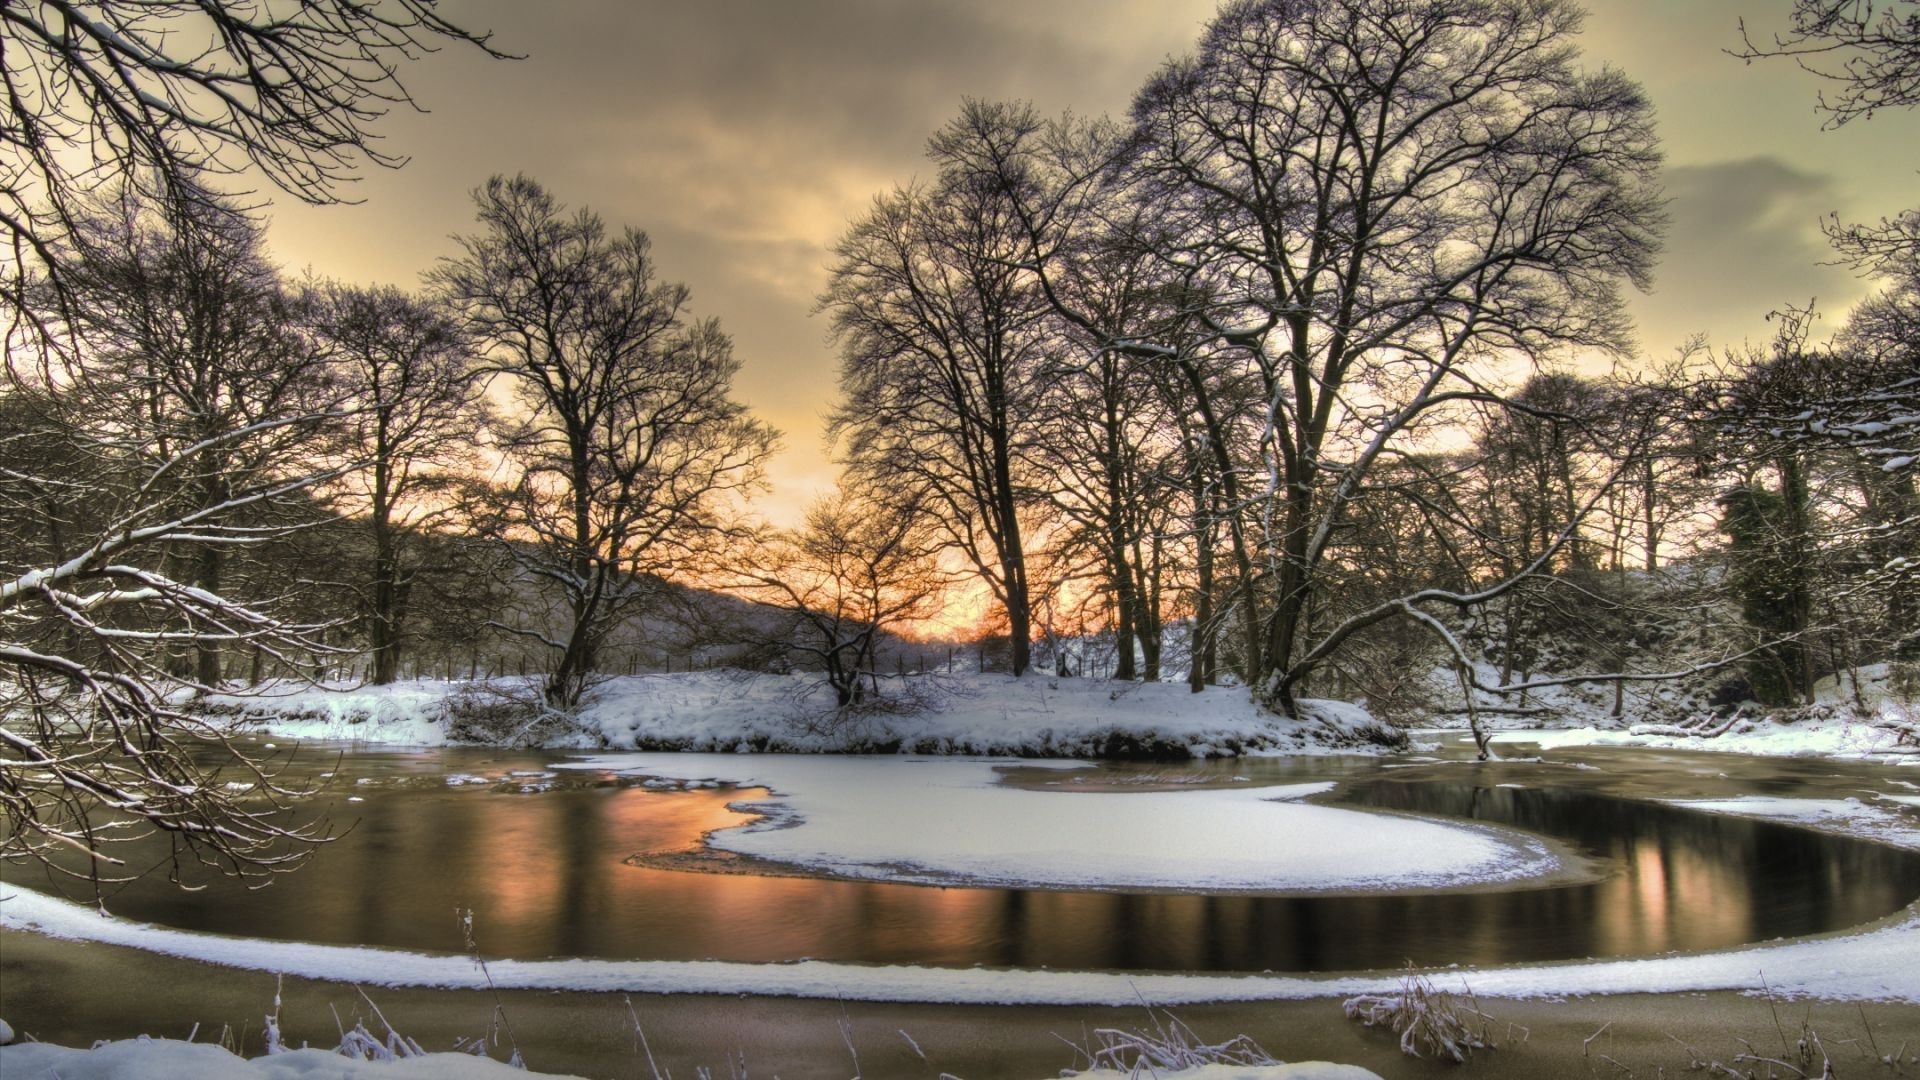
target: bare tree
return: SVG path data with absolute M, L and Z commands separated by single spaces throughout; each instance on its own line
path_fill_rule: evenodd
M 1792 0 L 1788 27 L 1757 42 L 1743 18 L 1740 23 L 1741 45 L 1733 54 L 1746 61 L 1787 56 L 1836 90 L 1831 99 L 1823 92 L 1818 103 L 1833 128 L 1857 119 L 1869 119 L 1877 110 L 1920 105 L 1920 0 Z
M 1757 42 L 1743 18 L 1740 23 L 1741 46 L 1731 52 L 1750 63 L 1758 59 L 1788 58 L 1835 90 L 1831 98 L 1823 89 L 1818 106 L 1832 128 L 1871 118 L 1878 110 L 1920 106 L 1920 0 L 1792 0 L 1788 27 Z M 1861 269 L 1894 277 L 1920 278 L 1920 206 L 1874 223 L 1842 223 L 1835 216 L 1826 225 L 1828 237 L 1845 260 Z
M 735 557 L 734 581 L 744 591 L 785 608 L 791 620 L 782 626 L 784 647 L 821 667 L 841 709 L 865 703 L 869 687 L 877 694 L 876 649 L 890 628 L 934 614 L 945 582 L 936 562 L 938 543 L 928 517 L 913 501 L 899 502 L 876 494 L 841 492 L 813 503 L 799 529 L 764 531 L 743 545 Z
M 409 594 L 417 568 L 410 560 L 409 539 L 419 531 L 435 527 L 452 509 L 449 468 L 471 463 L 477 431 L 487 424 L 472 355 L 451 314 L 393 288 L 365 288 L 323 282 L 307 289 L 303 312 L 347 397 L 357 403 L 349 455 L 367 463 L 348 483 L 364 506 L 373 552 L 364 601 L 368 615 L 372 683 L 384 686 L 397 678 Z
M 1849 654 L 1856 639 L 1876 658 L 1909 662 L 1920 656 L 1920 634 L 1914 633 L 1914 597 L 1920 581 L 1920 354 L 1912 330 L 1920 324 L 1920 292 L 1910 280 L 1860 304 L 1831 346 L 1815 347 L 1806 341 L 1810 312 L 1785 313 L 1779 342 L 1768 352 L 1731 357 L 1722 377 L 1703 388 L 1705 418 L 1717 431 L 1723 461 L 1747 480 L 1725 500 L 1734 567 L 1758 599 L 1756 629 L 1784 639 L 1766 649 L 1791 658 L 1793 689 L 1809 701 L 1814 661 L 1807 638 L 1839 636 Z
M 325 830 L 319 823 L 291 823 L 281 812 L 291 792 L 174 694 L 181 685 L 203 692 L 221 686 L 225 651 L 245 648 L 292 666 L 330 651 L 317 627 L 285 613 L 293 586 L 233 581 L 227 569 L 244 552 L 278 540 L 316 520 L 312 494 L 356 467 L 325 454 L 326 441 L 344 417 L 316 356 L 287 324 L 284 300 L 250 223 L 202 199 L 196 220 L 182 227 L 124 201 L 89 219 L 77 241 L 88 255 L 70 281 L 81 317 L 63 334 L 80 344 L 37 385 L 15 378 L 4 393 L 27 425 L 7 439 L 8 462 L 0 466 L 0 520 L 11 538 L 44 522 L 45 542 L 10 545 L 0 561 L 0 661 L 10 669 L 0 699 L 10 725 L 0 729 L 0 798 L 11 825 L 0 854 L 41 859 L 96 881 L 121 874 L 110 843 L 159 829 L 176 839 L 175 860 L 191 855 L 229 872 L 252 873 L 289 868 Z M 233 768 L 246 780 L 219 778 Z
M 168 543 L 169 572 L 212 596 L 224 594 L 231 550 L 310 513 L 306 484 L 291 498 L 248 501 L 246 515 L 217 510 L 234 502 L 234 492 L 277 487 L 285 476 L 330 472 L 321 464 L 347 410 L 324 357 L 301 333 L 276 269 L 263 256 L 263 235 L 251 220 L 211 196 L 157 211 L 126 189 L 91 210 L 74 237 L 79 256 L 67 279 L 75 304 L 66 335 L 80 347 L 51 385 L 93 415 L 88 429 L 125 450 L 133 467 L 147 469 L 170 459 L 179 463 L 148 490 L 152 511 L 200 514 L 202 525 Z M 196 659 L 178 672 L 204 689 L 220 685 L 225 634 L 199 633 L 190 638 Z
M 332 203 L 363 162 L 392 167 L 405 159 L 378 149 L 372 128 L 388 109 L 415 104 L 401 78 L 402 63 L 447 41 L 466 42 L 498 56 L 487 37 L 461 28 L 440 14 L 431 0 L 329 0 L 285 6 L 214 0 L 39 0 L 0 5 L 0 41 L 8 58 L 0 70 L 6 101 L 0 135 L 0 215 L 14 258 L 4 281 L 12 318 L 30 317 L 41 305 L 28 304 L 23 290 L 34 277 L 61 278 L 62 245 L 85 198 L 107 186 L 132 183 L 146 204 L 196 202 L 211 175 L 263 175 L 275 188 L 310 203 Z
M 1294 689 L 1353 627 L 1312 628 L 1309 615 L 1332 539 L 1374 464 L 1446 417 L 1448 403 L 1489 394 L 1499 362 L 1574 347 L 1620 350 L 1626 343 L 1618 287 L 1647 282 L 1661 220 L 1650 106 L 1637 86 L 1615 71 L 1581 71 L 1573 43 L 1583 16 L 1567 1 L 1284 3 L 1229 3 L 1206 31 L 1195 56 L 1168 64 L 1136 97 L 1130 138 L 1116 140 L 1108 160 L 1089 163 L 1049 153 L 1044 128 L 1024 137 L 993 124 L 949 156 L 973 172 L 997 176 L 1020 210 L 1031 240 L 1026 258 L 1046 277 L 1049 263 L 1119 182 L 1139 188 L 1162 209 L 1156 246 L 1170 267 L 1192 280 L 1196 316 L 1260 378 L 1266 400 L 1265 479 L 1267 568 L 1261 696 L 1283 712 L 1294 710 Z M 1176 353 L 1166 342 L 1126 339 L 1108 344 L 1148 360 Z M 1408 604 L 1478 604 L 1481 596 L 1425 591 Z M 1370 622 L 1410 614 L 1398 605 L 1354 617 Z M 1063 304 L 1064 314 L 1091 328 L 1094 322 Z
M 573 708 L 586 688 L 606 634 L 650 596 L 646 577 L 693 569 L 699 556 L 731 533 L 728 501 L 755 489 L 778 434 L 731 397 L 731 381 L 740 366 L 716 321 L 690 317 L 687 287 L 659 280 L 646 235 L 631 229 L 611 237 L 601 219 L 585 209 L 570 214 L 538 182 L 497 176 L 475 193 L 481 232 L 461 239 L 462 254 L 438 267 L 432 278 L 480 347 L 485 369 L 510 381 L 521 413 L 502 423 L 498 439 L 517 473 L 492 531 L 509 547 L 524 572 L 559 591 L 566 609 L 559 637 L 538 625 L 510 630 L 542 644 L 550 656 L 544 695 L 552 708 Z
M 831 282 L 820 299 L 842 351 L 841 400 L 831 424 L 856 483 L 903 487 L 921 494 L 923 505 L 940 520 L 950 543 L 968 557 L 1005 611 L 1015 676 L 1029 667 L 1032 629 L 1025 513 L 1039 481 L 1025 456 L 1032 434 L 1025 425 L 1038 399 L 1041 354 L 1051 345 L 1045 300 L 1019 265 L 1021 240 L 1010 204 L 986 184 L 962 178 L 929 189 L 907 188 L 884 195 L 836 246 Z
M 1844 357 L 1826 365 L 1833 373 L 1796 402 L 1754 400 L 1720 412 L 1722 421 L 1789 450 L 1841 448 L 1860 466 L 1857 496 L 1866 518 L 1860 525 L 1872 571 L 1853 587 L 1884 598 L 1894 657 L 1908 662 L 1920 655 L 1920 634 L 1913 633 L 1912 595 L 1920 576 L 1915 540 L 1920 537 L 1920 507 L 1913 490 L 1920 457 L 1920 365 L 1913 344 L 1920 321 L 1920 206 L 1873 223 L 1845 223 L 1830 217 L 1825 229 L 1841 260 L 1889 282 L 1883 293 L 1860 304 L 1835 344 Z M 1833 127 L 1871 118 L 1879 109 L 1920 107 L 1920 3 L 1915 0 L 1792 0 L 1787 29 L 1757 42 L 1743 19 L 1737 56 L 1746 60 L 1787 57 L 1824 81 L 1835 93 L 1821 92 L 1818 106 Z M 1765 364 L 1752 364 L 1750 374 L 1765 379 Z M 1789 328 L 1808 313 L 1788 311 Z
M 145 822 L 228 869 L 282 868 L 324 830 L 277 816 L 272 778 L 213 727 L 169 702 L 174 678 L 160 658 L 173 649 L 244 643 L 292 659 L 325 649 L 312 630 L 171 571 L 205 549 L 226 550 L 272 537 L 240 522 L 262 508 L 336 480 L 339 468 L 297 465 L 243 476 L 216 501 L 184 504 L 178 494 L 243 446 L 281 441 L 324 417 L 300 407 L 197 438 L 145 443 L 123 413 L 95 408 L 132 402 L 81 393 L 88 361 L 62 331 L 103 314 L 74 304 L 68 271 L 88 266 L 73 233 L 95 197 L 127 188 L 175 224 L 226 218 L 207 198 L 209 176 L 263 174 L 274 188 L 310 202 L 333 202 L 360 162 L 400 163 L 373 148 L 373 128 L 384 108 L 413 104 L 399 75 L 408 58 L 443 41 L 487 42 L 443 18 L 426 0 L 323 0 L 288 6 L 209 0 L 42 0 L 1 4 L 0 220 L 12 255 L 0 282 L 7 325 L 4 395 L 10 406 L 28 399 L 48 425 L 6 433 L 9 452 L 45 435 L 80 472 L 39 467 L 63 458 L 33 453 L 0 472 L 0 514 L 37 506 L 48 547 L 10 546 L 0 560 L 0 657 L 10 669 L 1 711 L 29 722 L 1 729 L 0 794 L 10 824 L 3 847 L 10 857 L 74 851 L 97 876 L 114 865 L 99 815 Z M 260 773 L 246 796 L 214 777 L 224 768 Z
M 1046 376 L 1035 410 L 1039 430 L 1035 455 L 1052 480 L 1050 496 L 1064 524 L 1053 539 L 1057 557 L 1073 551 L 1099 568 L 1092 576 L 1111 605 L 1117 652 L 1113 678 L 1128 681 L 1136 678 L 1136 640 L 1144 656 L 1147 678 L 1158 679 L 1160 630 L 1145 551 L 1163 536 L 1168 500 L 1148 497 L 1160 456 L 1172 448 L 1161 444 L 1159 418 L 1152 385 L 1127 358 L 1098 344 L 1064 338 L 1045 364 Z M 1086 297 L 1088 305 L 1116 322 L 1127 318 L 1126 308 L 1141 305 L 1139 280 L 1118 267 L 1118 272 L 1093 279 L 1103 286 L 1101 295 Z

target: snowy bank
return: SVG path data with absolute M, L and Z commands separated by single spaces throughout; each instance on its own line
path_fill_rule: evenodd
M 1120 793 L 1076 790 L 1071 777 L 1028 788 L 1004 784 L 995 761 L 874 757 L 706 754 L 618 754 L 557 763 L 555 768 L 769 788 L 772 796 L 733 805 L 765 816 L 753 825 L 716 831 L 706 838 L 710 848 L 838 876 L 935 884 L 1285 892 L 1439 888 L 1527 880 L 1561 869 L 1561 861 L 1539 839 L 1509 830 L 1302 803 L 1301 799 L 1330 790 L 1332 783 Z
M 1920 851 L 1920 826 L 1905 808 L 1920 806 L 1920 795 L 1877 795 L 1866 801 L 1856 798 L 1802 798 L 1759 795 L 1748 795 L 1722 799 L 1668 799 L 1670 804 L 1705 812 L 1760 818 L 1848 836 L 1863 837 L 1896 846 Z
M 490 1080 L 578 1080 L 557 1074 L 518 1070 L 498 1062 L 466 1054 L 436 1053 L 384 1062 L 361 1061 L 318 1049 L 304 1049 L 247 1060 L 214 1045 L 144 1038 L 101 1043 L 87 1050 L 35 1043 L 0 1048 L 0 1075 L 12 1080 Z M 1263 1066 L 1206 1065 L 1174 1072 L 1157 1071 L 1158 1080 L 1381 1080 L 1374 1072 L 1356 1066 L 1309 1062 Z M 1087 1077 L 1124 1076 L 1113 1072 L 1080 1073 Z
M 884 705 L 839 713 L 815 676 L 709 671 L 611 678 L 591 690 L 573 725 L 542 725 L 534 741 L 551 747 L 691 751 L 752 751 L 790 753 L 906 753 L 1036 757 L 1203 757 L 1257 754 L 1349 752 L 1404 745 L 1404 735 L 1355 706 L 1340 702 L 1304 701 L 1301 719 L 1279 717 L 1255 705 L 1244 688 L 1210 687 L 1195 695 L 1182 684 L 1113 682 L 1037 675 L 916 675 L 882 682 L 888 696 Z M 525 683 L 513 679 L 491 685 L 418 680 L 384 687 L 269 687 L 259 695 L 210 697 L 208 706 L 279 737 L 430 746 L 462 741 L 526 741 L 526 725 L 513 722 L 513 699 L 533 696 Z
M 1596 708 L 1562 713 L 1585 721 L 1575 726 L 1506 731 L 1494 736 L 1495 743 L 1537 745 L 1542 749 L 1582 746 L 1622 746 L 1726 752 L 1760 756 L 1836 758 L 1920 763 L 1920 711 L 1894 694 L 1894 679 L 1887 664 L 1864 666 L 1856 673 L 1825 677 L 1815 685 L 1815 705 L 1762 712 L 1750 705 L 1751 713 L 1721 718 L 1704 714 L 1678 723 L 1612 723 Z
M 1405 972 L 1319 977 L 1279 975 L 1200 975 L 875 965 L 818 961 L 766 964 L 717 961 L 491 960 L 485 972 L 468 956 L 232 937 L 172 929 L 98 914 L 95 909 L 22 888 L 0 897 L 0 928 L 36 932 L 62 939 L 99 942 L 225 966 L 319 980 L 386 986 L 671 994 L 736 994 L 868 1001 L 992 1005 L 1172 1006 L 1213 1002 L 1319 999 L 1399 991 Z M 1449 968 L 1428 974 L 1437 988 L 1489 997 L 1554 998 L 1567 996 L 1729 990 L 1759 993 L 1763 979 L 1773 994 L 1842 1001 L 1873 1000 L 1920 1004 L 1920 913 L 1911 912 L 1867 931 L 1708 953 L 1483 969 Z
M 524 1071 L 500 1062 L 464 1053 L 434 1053 L 382 1062 L 357 1059 L 319 1048 L 294 1050 L 247 1060 L 213 1044 L 144 1038 L 104 1042 L 86 1050 L 36 1042 L 0 1047 L 0 1075 L 10 1080 L 579 1080 L 570 1076 Z
M 1666 726 L 1644 725 L 1612 730 L 1595 726 L 1499 732 L 1492 737 L 1495 745 L 1529 745 L 1548 750 L 1571 747 L 1616 746 L 1736 753 L 1760 756 L 1852 759 L 1920 764 L 1920 748 L 1904 733 L 1888 726 L 1879 716 L 1866 717 L 1838 709 L 1811 716 L 1741 718 L 1724 729 L 1704 728 L 1698 733 L 1683 733 Z M 1881 710 L 1894 710 L 1898 706 L 1882 705 Z

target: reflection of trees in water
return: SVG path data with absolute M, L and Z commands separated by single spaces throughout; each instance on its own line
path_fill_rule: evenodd
M 1584 928 L 1592 934 L 1593 955 L 1703 948 L 1850 927 L 1891 913 L 1920 895 L 1920 858 L 1888 847 L 1768 822 L 1699 812 L 1656 803 L 1604 797 L 1573 790 L 1381 782 L 1354 791 L 1355 800 L 1377 808 L 1478 819 L 1555 836 L 1619 863 L 1619 874 L 1589 888 L 1555 889 L 1504 894 L 1501 903 L 1531 907 L 1579 897 L 1591 906 L 1584 924 L 1568 921 L 1563 930 L 1570 940 Z
M 303 874 L 256 893 L 217 880 L 207 893 L 183 894 L 156 881 L 123 893 L 115 912 L 178 926 L 274 938 L 461 951 L 454 906 L 474 908 L 484 952 L 519 957 L 584 956 L 765 961 L 803 957 L 895 963 L 1157 970 L 1328 971 L 1418 964 L 1523 962 L 1711 948 L 1849 927 L 1893 912 L 1920 892 L 1920 858 L 1882 846 L 1770 824 L 1567 790 L 1379 780 L 1351 787 L 1346 801 L 1384 809 L 1509 825 L 1561 839 L 1610 861 L 1613 871 L 1597 882 L 1499 891 L 1418 895 L 1266 897 L 953 888 L 648 869 L 624 864 L 634 852 L 684 850 L 708 831 L 746 820 L 725 807 L 744 793 L 724 790 L 671 793 L 608 788 L 512 795 L 480 790 L 369 790 L 357 827 Z

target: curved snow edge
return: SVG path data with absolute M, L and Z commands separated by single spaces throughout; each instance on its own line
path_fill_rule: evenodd
M 0 899 L 0 928 L 128 947 L 190 960 L 325 981 L 461 989 L 497 988 L 594 992 L 732 994 L 954 1004 L 1129 1006 L 1145 1001 L 1161 1006 L 1222 1002 L 1327 998 L 1394 991 L 1401 978 L 1382 974 L 1333 977 L 1154 974 L 865 965 L 822 961 L 779 963 L 568 959 L 489 961 L 486 974 L 468 957 L 365 947 L 290 942 L 189 932 L 99 915 L 93 909 L 16 886 Z M 1763 984 L 1775 994 L 1837 1000 L 1880 1000 L 1920 1004 L 1920 913 L 1910 909 L 1904 919 L 1863 932 L 1700 954 L 1489 969 L 1446 968 L 1428 975 L 1445 988 L 1458 981 L 1482 997 L 1541 997 L 1723 990 L 1757 992 Z

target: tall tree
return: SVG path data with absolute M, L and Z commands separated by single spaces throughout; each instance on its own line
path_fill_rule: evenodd
M 1032 607 L 1025 514 L 1037 481 L 1028 461 L 1029 419 L 1039 392 L 1040 358 L 1050 346 L 1049 313 L 1029 274 L 1018 266 L 1022 242 L 1010 205 L 989 183 L 958 177 L 928 188 L 904 188 L 881 197 L 836 245 L 831 280 L 819 303 L 828 314 L 842 354 L 841 397 L 831 425 L 856 483 L 911 489 L 940 521 L 950 543 L 974 565 L 1006 613 L 1015 676 L 1030 666 Z
M 1135 679 L 1137 652 L 1149 681 L 1159 677 L 1160 633 L 1157 592 L 1148 554 L 1163 534 L 1169 499 L 1150 496 L 1160 461 L 1172 448 L 1164 444 L 1159 405 L 1149 373 L 1100 341 L 1062 323 L 1058 345 L 1048 351 L 1036 415 L 1035 459 L 1044 465 L 1052 482 L 1051 498 L 1066 523 L 1053 543 L 1093 555 L 1099 582 L 1112 607 L 1117 654 L 1112 676 L 1119 681 Z M 1156 299 L 1146 262 L 1121 244 L 1107 247 L 1096 272 L 1078 276 L 1072 284 L 1077 301 L 1116 337 L 1148 318 Z
M 778 435 L 732 397 L 732 380 L 740 365 L 716 320 L 691 317 L 686 286 L 660 281 L 646 235 L 630 228 L 611 236 L 601 218 L 586 209 L 570 213 L 533 179 L 496 177 L 474 193 L 481 232 L 461 238 L 462 255 L 445 261 L 431 276 L 485 356 L 483 368 L 508 380 L 520 412 L 501 424 L 498 443 L 518 471 L 493 530 L 532 578 L 557 590 L 565 610 L 558 637 L 539 625 L 509 628 L 544 645 L 549 655 L 544 697 L 555 709 L 576 707 L 596 667 L 599 647 L 618 622 L 634 612 L 652 594 L 645 577 L 687 570 L 711 543 L 731 533 L 728 501 L 755 488 Z
M 471 456 L 477 430 L 486 426 L 475 366 L 465 339 L 449 313 L 391 287 L 367 288 L 324 282 L 308 288 L 303 311 L 346 394 L 357 403 L 349 454 L 366 464 L 349 482 L 364 504 L 373 557 L 364 600 L 368 616 L 371 681 L 378 686 L 394 682 L 398 673 L 408 596 L 416 570 L 408 549 L 410 537 L 444 517 L 451 506 L 448 468 Z
M 10 668 L 0 705 L 13 720 L 0 735 L 0 803 L 10 823 L 0 853 L 40 857 L 81 852 L 79 875 L 111 880 L 126 872 L 110 842 L 140 831 L 94 820 L 102 803 L 176 840 L 177 854 L 242 874 L 292 866 L 324 827 L 286 818 L 283 797 L 292 794 L 172 692 L 219 687 L 227 651 L 241 646 L 291 667 L 328 650 L 320 628 L 287 613 L 294 583 L 243 580 L 246 553 L 313 524 L 325 511 L 314 495 L 354 468 L 326 452 L 344 414 L 320 358 L 293 328 L 277 277 L 262 257 L 253 224 L 208 198 L 191 204 L 196 217 L 182 223 L 128 195 L 91 212 L 73 241 L 86 255 L 66 281 L 73 303 L 42 313 L 67 344 L 36 384 L 16 372 L 1 395 L 22 427 L 9 433 L 0 479 L 0 528 L 10 540 L 0 558 L 0 660 Z M 223 768 L 244 771 L 266 801 L 248 805 L 214 775 Z

